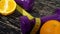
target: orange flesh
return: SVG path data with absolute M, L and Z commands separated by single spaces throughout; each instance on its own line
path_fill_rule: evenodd
M 14 0 L 1 0 L 0 3 L 0 14 L 4 15 L 8 15 L 14 12 L 15 8 L 16 8 L 16 4 Z

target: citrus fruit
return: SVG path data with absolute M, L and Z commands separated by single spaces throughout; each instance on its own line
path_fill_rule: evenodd
M 7 15 L 12 14 L 16 7 L 16 4 L 14 0 L 0 0 L 0 14 L 5 15 Z
M 44 23 L 40 31 L 40 34 L 60 34 L 60 22 L 56 20 L 50 20 L 46 22 L 45 21 L 45 25 Z

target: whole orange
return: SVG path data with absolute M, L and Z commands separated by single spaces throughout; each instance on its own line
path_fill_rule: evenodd
M 60 22 L 56 20 L 50 20 L 46 22 L 45 21 L 45 25 L 44 23 L 40 30 L 40 34 L 60 34 Z

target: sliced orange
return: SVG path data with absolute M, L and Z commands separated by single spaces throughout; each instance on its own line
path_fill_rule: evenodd
M 8 15 L 13 13 L 16 7 L 16 4 L 14 0 L 0 0 L 0 13 L 3 15 Z

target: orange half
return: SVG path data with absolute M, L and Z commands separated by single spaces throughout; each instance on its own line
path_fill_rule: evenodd
M 3 15 L 8 15 L 13 13 L 16 7 L 16 4 L 14 0 L 0 0 L 0 13 Z

